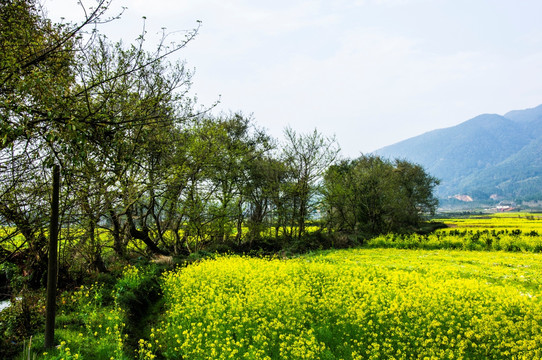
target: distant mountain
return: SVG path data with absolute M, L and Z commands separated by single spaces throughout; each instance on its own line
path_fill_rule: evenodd
M 503 116 L 515 122 L 520 123 L 530 123 L 542 120 L 542 105 L 531 109 L 519 110 L 515 110 L 511 111 Z
M 438 189 L 438 196 L 444 198 L 460 195 L 467 195 L 476 201 L 487 201 L 491 199 L 522 200 L 542 200 L 542 105 L 532 109 L 514 110 L 504 115 L 488 114 L 481 115 L 453 127 L 432 131 L 377 150 L 376 154 L 389 158 L 402 158 L 423 165 L 428 172 L 442 181 Z

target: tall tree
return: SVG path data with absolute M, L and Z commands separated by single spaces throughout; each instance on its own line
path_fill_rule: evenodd
M 282 204 L 283 194 L 281 194 L 282 187 L 288 178 L 287 168 L 285 164 L 269 155 L 257 157 L 249 163 L 244 191 L 247 198 L 247 224 L 249 231 L 249 242 L 260 239 L 262 232 L 275 225 L 275 237 L 278 237 L 278 230 L 283 224 L 280 215 L 284 213 L 280 208 Z
M 317 207 L 318 202 L 314 197 L 319 188 L 319 183 L 327 168 L 334 162 L 338 155 L 340 149 L 336 141 L 333 137 L 325 137 L 315 129 L 312 133 L 304 134 L 299 134 L 290 128 L 285 129 L 285 143 L 283 147 L 283 161 L 290 166 L 293 178 L 293 182 L 289 190 L 291 205 L 293 213 L 291 214 L 292 224 L 292 228 L 297 227 L 297 236 L 301 237 L 305 231 L 305 225 L 311 214 Z
M 0 219 L 4 223 L 15 227 L 25 238 L 25 244 L 17 249 L 24 251 L 25 265 L 31 274 L 43 273 L 45 254 L 45 228 L 48 221 L 46 207 L 48 196 L 44 189 L 49 189 L 42 180 L 51 178 L 49 168 L 43 164 L 51 159 L 46 143 L 52 139 L 57 131 L 53 125 L 54 110 L 60 103 L 64 104 L 64 92 L 72 83 L 71 65 L 73 61 L 73 51 L 77 31 L 53 24 L 43 17 L 38 2 L 31 0 L 8 0 L 0 3 L 0 101 L 0 158 L 2 162 L 0 169 Z M 89 23 L 101 15 L 97 12 L 89 15 Z M 35 286 L 41 282 L 33 275 L 32 280 Z M 11 252 L 6 259 L 13 259 L 15 253 Z M 9 240 L 11 234 L 2 240 Z

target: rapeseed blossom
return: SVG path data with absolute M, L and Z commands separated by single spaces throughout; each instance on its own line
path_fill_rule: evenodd
M 349 250 L 332 252 L 290 260 L 260 259 L 235 256 L 206 260 L 179 271 L 168 272 L 163 277 L 163 289 L 168 307 L 163 320 L 151 333 L 152 350 L 167 359 L 185 358 L 192 359 L 504 359 L 542 359 L 542 305 L 540 301 L 541 258 L 519 254 L 384 250 Z

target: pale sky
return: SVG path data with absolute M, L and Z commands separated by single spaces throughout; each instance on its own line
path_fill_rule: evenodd
M 146 15 L 146 27 L 150 39 L 157 39 L 162 27 L 182 39 L 183 31 L 196 27 L 201 19 L 202 25 L 196 39 L 171 59 L 186 59 L 187 66 L 196 70 L 192 89 L 202 105 L 210 105 L 220 98 L 221 102 L 216 111 L 238 111 L 253 115 L 255 122 L 280 140 L 286 126 L 302 133 L 316 129 L 327 135 L 335 135 L 342 149 L 343 156 L 354 157 L 434 129 L 453 126 L 482 113 L 503 114 L 510 110 L 530 108 L 542 104 L 542 1 L 538 0 L 193 0 L 113 0 L 111 15 L 123 6 L 128 7 L 121 19 L 102 28 L 111 39 L 132 42 L 139 35 Z M 42 0 L 52 19 L 57 20 L 61 17 L 78 22 L 83 14 L 76 0 Z M 93 0 L 85 0 L 85 4 L 92 5 Z

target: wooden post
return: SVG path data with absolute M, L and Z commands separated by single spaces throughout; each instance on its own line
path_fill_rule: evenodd
M 59 165 L 55 164 L 53 167 L 53 186 L 51 210 L 50 222 L 48 268 L 47 291 L 46 318 L 45 335 L 45 348 L 48 349 L 54 347 L 54 335 L 55 325 L 56 303 L 57 279 L 57 260 L 59 216 L 59 204 L 60 182 L 60 170 Z

